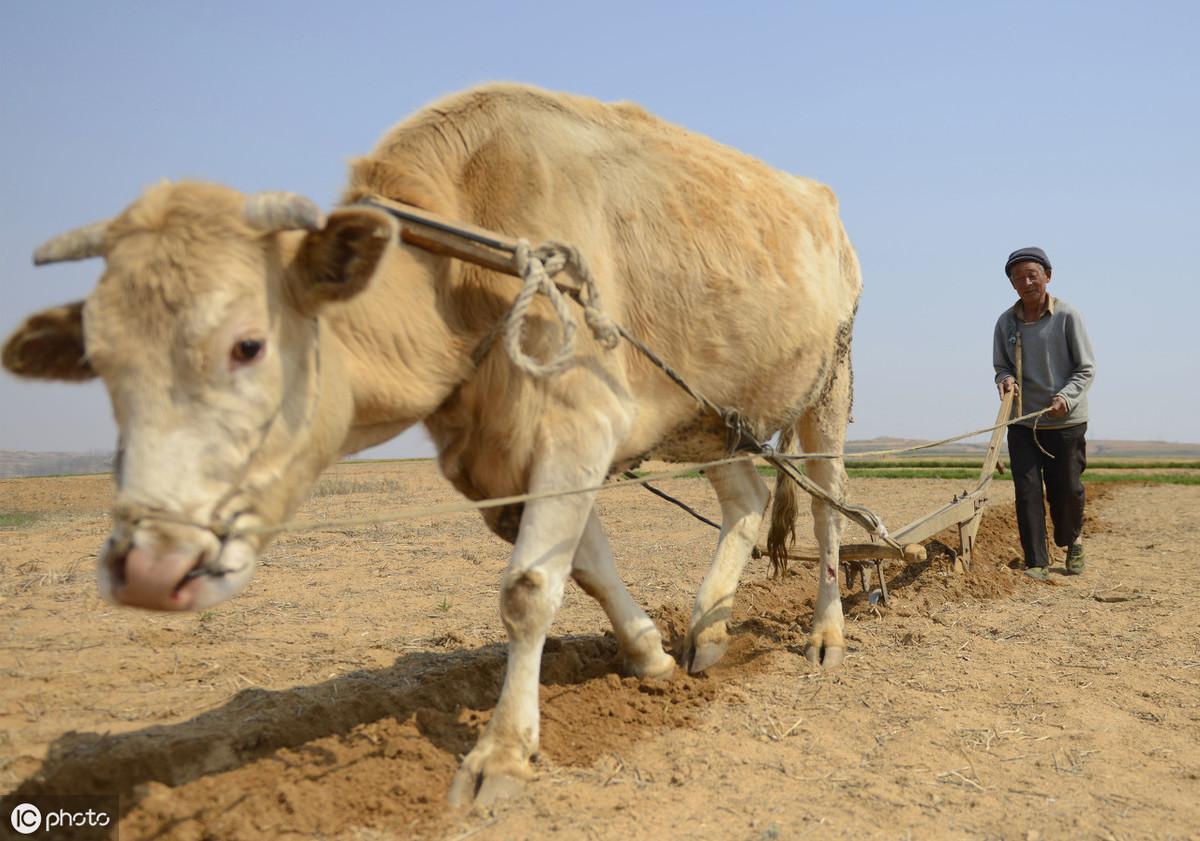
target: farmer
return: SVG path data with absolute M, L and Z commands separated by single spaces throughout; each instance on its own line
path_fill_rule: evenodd
M 1048 498 L 1056 545 L 1066 548 L 1066 574 L 1077 575 L 1084 571 L 1085 555 L 1081 537 L 1085 498 L 1081 475 L 1086 466 L 1085 437 L 1088 415 L 1086 395 L 1095 375 L 1093 351 L 1080 313 L 1068 303 L 1047 293 L 1053 267 L 1043 249 L 1032 246 L 1012 252 L 1005 263 L 1005 271 L 1020 300 L 1001 314 L 994 331 L 993 356 L 995 379 L 1001 398 L 1015 390 L 1018 416 L 1050 408 L 1048 413 L 1008 426 L 1008 443 L 1016 500 L 1016 512 L 1027 576 L 1040 580 L 1048 579 L 1048 558 L 1043 497 Z

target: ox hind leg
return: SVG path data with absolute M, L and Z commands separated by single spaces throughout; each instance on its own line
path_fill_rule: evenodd
M 451 785 L 448 798 L 453 805 L 488 804 L 516 793 L 533 773 L 529 762 L 539 747 L 538 691 L 541 657 L 548 629 L 560 604 L 566 581 L 592 509 L 595 493 L 537 499 L 526 503 L 511 559 L 500 585 L 501 615 L 510 639 L 504 682 L 492 716 L 473 750 L 466 756 Z M 538 460 L 532 467 L 529 490 L 535 492 L 600 485 L 613 458 L 617 433 L 613 420 L 600 412 L 551 426 L 541 439 Z
M 639 678 L 667 678 L 674 672 L 675 660 L 664 651 L 660 632 L 653 622 L 633 599 L 617 573 L 610 547 L 597 514 L 592 510 L 574 559 L 571 574 L 578 585 L 600 603 L 610 620 L 624 657 L 627 668 Z
M 809 662 L 829 668 L 840 664 L 845 655 L 844 622 L 839 583 L 840 544 L 843 524 L 841 514 L 824 502 L 813 496 L 812 505 L 815 537 L 819 546 L 818 590 L 812 630 L 806 653 Z M 802 416 L 798 425 L 801 443 L 806 452 L 843 452 L 851 401 L 849 363 L 847 358 L 838 368 L 829 387 L 817 404 Z M 829 460 L 809 460 L 805 462 L 807 475 L 837 500 L 844 499 L 847 482 L 843 459 Z
M 744 567 L 755 544 L 769 495 L 765 484 L 750 461 L 744 461 L 709 469 L 704 472 L 716 492 L 721 508 L 721 530 L 714 561 L 697 594 L 684 648 L 683 663 L 691 673 L 699 673 L 716 663 L 724 654 L 728 646 L 728 622 L 731 615 L 734 595 Z

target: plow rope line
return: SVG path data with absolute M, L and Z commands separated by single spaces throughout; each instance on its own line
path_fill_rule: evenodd
M 591 486 L 549 491 L 399 510 L 389 514 L 372 517 L 312 522 L 291 521 L 274 527 L 263 526 L 238 529 L 237 534 L 272 534 L 284 532 L 304 532 L 385 524 L 437 515 L 468 512 L 564 496 L 606 491 L 680 477 L 711 468 L 746 461 L 754 461 L 757 455 L 745 454 L 714 461 L 685 465 L 675 469 L 638 476 L 626 472 L 623 480 Z M 1044 414 L 1046 409 L 1005 422 L 940 441 L 935 444 L 952 442 L 987 432 Z M 799 460 L 810 457 L 823 458 L 835 458 L 834 454 L 825 454 L 780 456 L 774 453 L 775 457 Z M 921 445 L 921 447 L 874 451 L 870 454 L 881 455 L 902 453 L 933 445 Z M 152 513 L 146 518 L 155 518 Z
M 692 472 L 754 459 L 751 455 L 741 455 L 704 463 L 681 466 L 677 469 L 665 471 L 616 482 L 608 482 L 597 485 L 532 493 L 416 508 L 403 509 L 390 514 L 373 517 L 323 521 L 308 523 L 292 521 L 274 527 L 262 526 L 239 529 L 237 534 L 270 534 L 282 532 L 299 532 L 373 525 L 444 514 L 459 513 L 525 503 L 531 501 L 610 490 L 644 484 L 648 482 L 680 477 Z
M 940 440 L 902 448 L 866 451 L 851 453 L 808 453 L 786 454 L 774 453 L 775 457 L 788 460 L 816 460 L 849 459 L 894 455 L 923 450 L 962 440 L 1031 419 L 1037 419 L 1051 410 L 1048 408 L 1014 418 L 1002 424 L 997 424 Z

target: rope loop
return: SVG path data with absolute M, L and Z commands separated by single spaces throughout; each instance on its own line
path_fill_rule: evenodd
M 566 298 L 551 279 L 565 269 L 580 283 L 579 301 L 583 308 L 585 322 L 600 345 L 608 350 L 615 349 L 620 339 L 619 329 L 601 306 L 599 290 L 592 274 L 576 248 L 569 244 L 552 241 L 534 249 L 527 240 L 520 239 L 514 254 L 517 270 L 524 283 L 505 319 L 503 330 L 505 348 L 512 362 L 521 370 L 536 378 L 542 379 L 559 374 L 572 363 L 575 351 L 577 327 L 568 307 Z M 562 343 L 549 360 L 542 362 L 525 352 L 523 345 L 529 308 L 534 297 L 541 292 L 550 300 L 562 331 Z
M 574 354 L 576 326 L 563 295 L 552 282 L 543 262 L 542 255 L 531 248 L 527 240 L 521 239 L 515 252 L 516 266 L 523 281 L 523 285 L 506 317 L 503 331 L 505 347 L 512 362 L 521 370 L 539 379 L 561 373 L 571 362 Z M 562 342 L 556 353 L 547 362 L 541 362 L 525 352 L 522 348 L 528 311 L 533 299 L 540 292 L 550 300 L 562 330 Z

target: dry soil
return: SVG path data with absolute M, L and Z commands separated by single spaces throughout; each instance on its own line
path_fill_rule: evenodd
M 972 571 L 956 575 L 936 550 L 926 563 L 888 567 L 891 605 L 873 605 L 857 588 L 845 599 L 850 652 L 842 668 L 823 674 L 802 657 L 815 587 L 811 568 L 770 581 L 766 561 L 751 562 L 738 596 L 731 653 L 707 675 L 644 683 L 623 675 L 602 611 L 571 583 L 546 649 L 542 681 L 543 742 L 535 781 L 518 797 L 489 810 L 449 810 L 442 799 L 461 755 L 469 750 L 497 699 L 505 656 L 497 584 L 509 551 L 473 514 L 289 535 L 271 547 L 251 587 L 236 600 L 198 615 L 155 615 L 108 606 L 95 595 L 92 559 L 107 530 L 110 480 L 98 477 L 0 480 L 0 511 L 30 512 L 33 522 L 0 531 L 0 793 L 119 793 L 122 839 L 393 838 L 451 839 L 1200 838 L 1200 631 L 1191 605 L 1200 587 L 1193 543 L 1199 536 L 1200 486 L 1090 486 L 1086 574 L 1035 583 L 1012 569 L 1019 553 L 1009 483 L 994 483 Z M 605 495 L 599 503 L 623 575 L 636 596 L 677 643 L 715 543 L 712 530 L 632 487 Z M 322 480 L 302 516 L 323 521 L 455 499 L 429 462 L 340 465 Z M 961 480 L 853 480 L 851 494 L 896 527 L 951 500 Z M 663 487 L 713 517 L 716 505 L 704 480 L 680 478 Z

